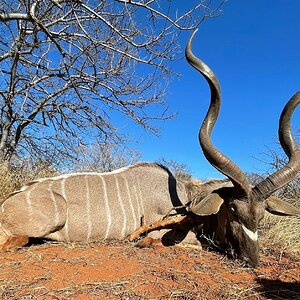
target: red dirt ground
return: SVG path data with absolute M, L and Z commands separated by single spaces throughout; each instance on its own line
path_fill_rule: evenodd
M 0 299 L 7 299 L 145 299 L 300 299 L 300 259 L 275 252 L 265 251 L 260 255 L 261 259 L 260 266 L 255 270 L 243 267 L 236 261 L 230 260 L 218 253 L 187 247 L 161 247 L 141 249 L 133 246 L 133 244 L 122 242 L 103 242 L 87 245 L 61 244 L 47 243 L 23 248 L 15 252 L 0 252 Z

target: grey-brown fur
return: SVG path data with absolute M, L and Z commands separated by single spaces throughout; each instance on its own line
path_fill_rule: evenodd
M 41 179 L 30 183 L 19 191 L 15 192 L 4 201 L 1 206 L 0 222 L 2 230 L 7 234 L 34 237 L 43 237 L 61 241 L 86 241 L 98 239 L 123 239 L 140 226 L 142 217 L 147 224 L 163 217 L 175 206 L 182 206 L 188 202 L 185 184 L 177 182 L 167 169 L 157 164 L 142 163 L 109 173 L 83 173 L 64 175 L 52 178 Z
M 193 201 L 198 201 L 213 191 L 226 186 L 233 186 L 229 180 L 214 180 L 203 183 L 196 181 L 177 181 L 167 168 L 161 165 L 153 163 L 140 163 L 135 165 L 124 168 L 108 173 L 78 173 L 62 175 L 57 177 L 40 179 L 29 183 L 20 190 L 13 193 L 1 202 L 0 219 L 0 240 L 6 236 L 23 236 L 52 239 L 53 240 L 71 242 L 76 241 L 85 242 L 94 240 L 117 239 L 124 239 L 141 225 L 142 220 L 146 225 L 163 218 L 168 214 L 189 214 L 184 206 Z M 179 226 L 170 232 L 154 233 L 155 238 L 164 235 L 164 242 L 173 243 L 179 243 L 188 236 L 187 241 L 193 242 L 197 240 L 195 234 L 188 234 L 192 226 Z

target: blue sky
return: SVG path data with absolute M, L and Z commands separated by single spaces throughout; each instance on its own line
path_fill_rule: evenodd
M 228 156 L 246 172 L 263 172 L 269 167 L 259 161 L 268 148 L 277 149 L 277 132 L 279 115 L 285 104 L 300 87 L 300 0 L 257 0 L 245 1 L 229 0 L 223 7 L 223 14 L 218 18 L 207 20 L 201 24 L 193 44 L 193 51 L 212 68 L 219 79 L 222 91 L 222 104 L 220 116 L 212 135 L 213 142 L 222 152 Z M 168 90 L 168 104 L 178 115 L 175 119 L 159 124 L 161 131 L 160 138 L 147 133 L 142 133 L 136 146 L 142 154 L 142 161 L 155 161 L 162 157 L 186 164 L 196 178 L 219 178 L 224 176 L 219 173 L 205 160 L 198 142 L 198 130 L 209 104 L 209 89 L 204 79 L 182 59 L 172 64 L 173 70 L 181 74 L 180 78 L 175 78 L 171 83 Z M 293 128 L 300 129 L 300 107 L 293 116 Z M 190 33 L 183 33 L 180 38 L 183 51 Z

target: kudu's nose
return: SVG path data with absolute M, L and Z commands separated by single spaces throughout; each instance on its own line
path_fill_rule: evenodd
M 247 267 L 256 268 L 258 265 L 259 261 L 258 257 L 248 257 L 244 256 L 243 258 L 242 256 L 242 259 Z

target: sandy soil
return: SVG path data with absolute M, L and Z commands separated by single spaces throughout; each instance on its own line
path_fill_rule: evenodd
M 300 258 L 292 257 L 272 251 L 261 251 L 261 264 L 256 270 L 242 267 L 237 261 L 230 260 L 222 255 L 214 252 L 190 247 L 159 247 L 143 249 L 138 248 L 129 243 L 121 242 L 113 242 L 105 243 L 101 242 L 88 245 L 62 244 L 47 243 L 39 245 L 32 245 L 13 252 L 0 253 L 0 299 L 7 299 L 175 299 L 300 299 Z

